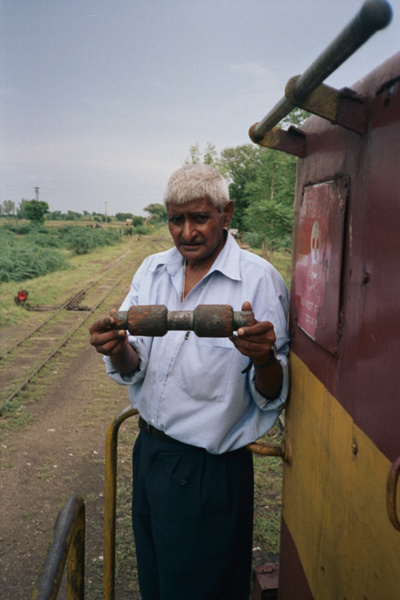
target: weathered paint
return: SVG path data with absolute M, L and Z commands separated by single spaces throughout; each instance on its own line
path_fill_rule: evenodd
M 392 462 L 400 455 L 400 411 L 397 406 L 400 393 L 400 380 L 392 375 L 397 372 L 400 350 L 400 278 L 397 273 L 400 253 L 400 237 L 398 229 L 400 218 L 399 188 L 400 124 L 400 53 L 359 83 L 356 90 L 368 99 L 371 116 L 368 135 L 363 137 L 315 117 L 311 118 L 304 127 L 307 134 L 307 158 L 299 160 L 296 197 L 295 257 L 301 234 L 298 228 L 303 194 L 306 187 L 345 177 L 349 181 L 341 274 L 339 314 L 332 312 L 330 319 L 339 319 L 340 335 L 337 358 L 329 352 L 321 351 L 321 346 L 303 333 L 295 320 L 295 311 L 291 315 L 291 329 L 292 349 L 309 367 L 354 418 L 358 426 L 366 432 Z M 295 278 L 292 282 L 292 307 L 295 303 L 297 283 Z
M 305 186 L 299 213 L 297 249 L 295 259 L 295 303 L 293 308 L 296 322 L 312 339 L 335 355 L 338 355 L 339 333 L 340 291 L 345 211 L 348 186 L 346 178 L 338 178 L 335 180 L 313 185 Z
M 369 119 L 367 133 L 363 136 L 313 116 L 305 123 L 306 155 L 298 163 L 295 209 L 294 272 L 291 289 L 292 310 L 290 314 L 292 387 L 287 413 L 287 437 L 292 449 L 292 462 L 284 466 L 283 519 L 280 576 L 280 600 L 292 600 L 313 597 L 318 600 L 339 599 L 397 600 L 400 596 L 400 533 L 393 525 L 396 519 L 388 514 L 386 489 L 389 471 L 400 455 L 400 379 L 397 375 L 400 355 L 400 282 L 399 272 L 400 242 L 399 228 L 400 218 L 400 57 L 399 53 L 352 87 L 367 103 Z M 337 263 L 334 268 L 335 283 L 332 287 L 328 268 L 320 282 L 323 300 L 318 303 L 315 329 L 307 331 L 299 305 L 301 301 L 300 278 L 296 263 L 302 253 L 304 231 L 311 224 L 304 221 L 302 202 L 309 189 L 319 190 L 316 202 L 329 205 L 329 215 L 323 226 L 321 244 L 335 246 Z M 347 181 L 344 222 L 338 227 L 337 209 L 329 183 Z M 330 331 L 331 337 L 326 337 L 326 326 Z
M 356 425 L 351 417 L 298 357 L 291 354 L 292 396 L 297 400 L 291 403 L 286 415 L 286 430 L 292 446 L 292 463 L 285 463 L 284 472 L 283 511 L 285 522 L 294 541 L 309 586 L 315 599 L 330 600 L 365 598 L 371 600 L 398 600 L 400 593 L 399 561 L 400 553 L 400 535 L 390 522 L 386 506 L 386 482 L 391 463 Z M 292 565 L 287 563 L 287 556 L 282 548 L 281 555 L 281 570 L 291 578 Z

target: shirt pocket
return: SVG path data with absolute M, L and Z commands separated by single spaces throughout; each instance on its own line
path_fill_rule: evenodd
M 229 338 L 199 338 L 194 334 L 182 344 L 174 369 L 176 369 L 178 386 L 193 400 L 215 402 L 223 402 L 226 394 L 234 352 L 237 352 Z

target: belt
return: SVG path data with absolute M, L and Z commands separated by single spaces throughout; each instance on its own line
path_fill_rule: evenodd
M 139 419 L 139 428 L 144 431 L 150 435 L 152 435 L 159 440 L 167 443 L 174 444 L 179 444 L 179 441 L 172 438 L 163 432 L 155 428 L 155 427 L 148 423 L 140 416 Z

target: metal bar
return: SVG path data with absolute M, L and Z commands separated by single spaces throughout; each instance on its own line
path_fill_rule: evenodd
M 170 330 L 192 330 L 200 337 L 226 337 L 230 336 L 241 327 L 249 326 L 254 324 L 254 314 L 250 311 L 234 311 L 230 305 L 199 305 L 192 311 L 169 311 L 165 305 L 138 305 L 130 307 L 128 311 L 119 311 L 114 316 L 113 329 L 127 329 L 132 335 L 157 336 L 163 336 Z
M 374 34 L 388 25 L 392 17 L 392 8 L 386 0 L 366 0 L 361 9 L 352 20 L 344 29 L 319 56 L 298 79 L 294 89 L 295 95 L 299 100 L 303 100 Z M 275 126 L 295 108 L 284 96 L 267 115 L 251 129 L 251 139 L 256 142 Z
M 107 430 L 105 452 L 105 484 L 104 519 L 104 548 L 103 571 L 103 596 L 104 600 L 114 600 L 115 594 L 115 559 L 116 525 L 117 465 L 117 454 L 118 434 L 121 423 L 131 416 L 139 414 L 132 406 L 128 406 L 121 410 L 109 425 Z
M 70 496 L 65 502 L 58 515 L 50 545 L 30 600 L 55 600 L 58 594 L 66 561 L 67 561 L 67 600 L 84 600 L 84 566 L 85 544 L 85 504 L 80 496 Z
M 387 483 L 386 502 L 389 519 L 394 527 L 400 532 L 400 522 L 397 510 L 397 488 L 400 472 L 400 457 L 398 457 L 391 466 L 388 474 Z
M 282 458 L 284 462 L 291 462 L 291 448 L 287 440 L 283 440 L 280 445 L 267 444 L 259 442 L 254 442 L 247 445 L 246 448 L 254 454 L 265 456 L 273 456 Z

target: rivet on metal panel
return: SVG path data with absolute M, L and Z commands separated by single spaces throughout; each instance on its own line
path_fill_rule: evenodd
M 363 270 L 361 282 L 362 284 L 366 284 L 369 283 L 370 279 L 370 274 L 368 272 L 364 271 Z

